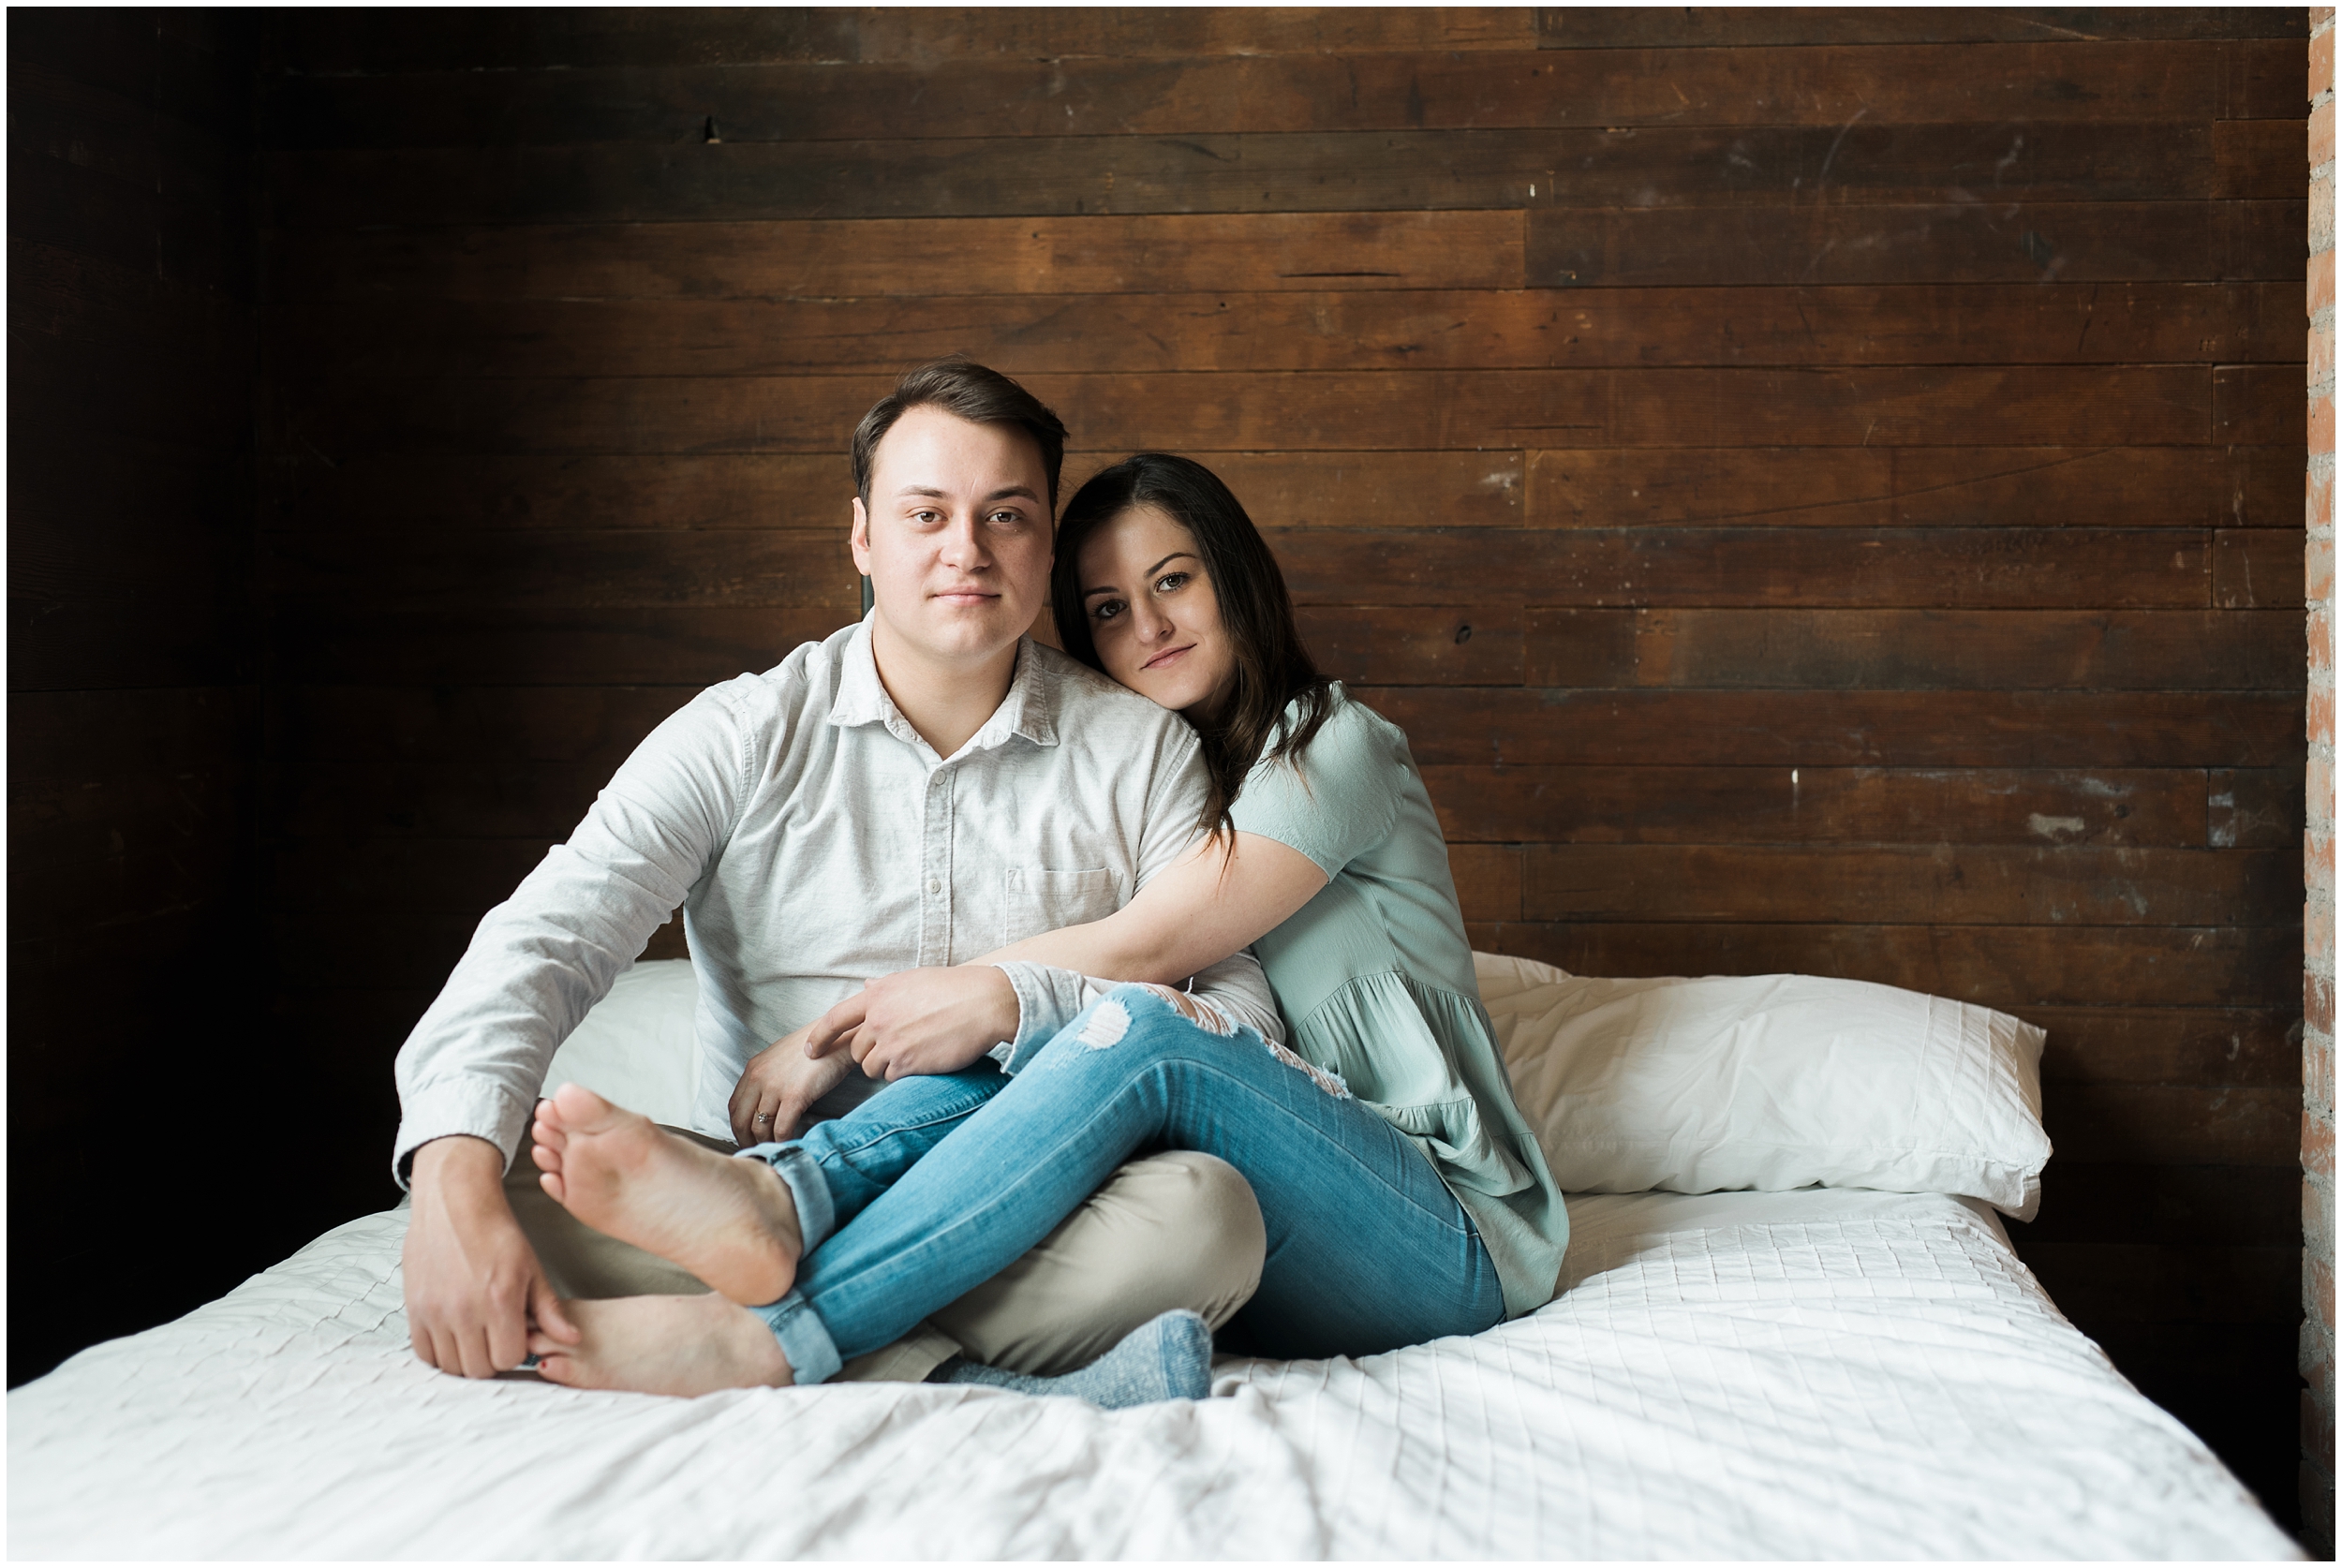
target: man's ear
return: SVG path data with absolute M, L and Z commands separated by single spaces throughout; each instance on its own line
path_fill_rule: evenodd
M 852 502 L 853 519 L 850 534 L 850 547 L 857 570 L 866 576 L 871 575 L 869 526 L 867 510 L 861 498 L 857 496 Z

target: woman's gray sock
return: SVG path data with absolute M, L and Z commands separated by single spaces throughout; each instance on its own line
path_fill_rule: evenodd
M 1200 1314 L 1181 1309 L 1164 1313 L 1139 1326 L 1089 1368 L 1059 1377 L 1035 1377 L 1015 1374 L 956 1357 L 945 1362 L 926 1381 L 998 1387 L 1037 1397 L 1064 1396 L 1080 1398 L 1104 1409 L 1119 1409 L 1174 1399 L 1204 1399 L 1210 1394 L 1211 1332 Z

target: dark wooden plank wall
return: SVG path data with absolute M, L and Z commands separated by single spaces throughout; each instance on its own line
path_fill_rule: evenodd
M 8 1302 L 8 1381 L 22 1382 L 85 1343 L 181 1313 L 294 1246 L 322 1215 L 281 1212 L 246 1153 L 286 1136 L 276 1092 L 288 1073 L 254 1046 L 272 996 L 250 895 L 260 705 L 250 608 L 254 362 L 249 185 L 252 51 L 236 24 L 198 11 L 13 9 L 8 36 L 9 1225 L 20 1280 Z
M 1908 985 L 2011 1010 L 2049 1027 L 2049 1201 L 2019 1244 L 2070 1313 L 2284 1510 L 2292 1492 L 2302 687 L 2304 24 L 2301 11 L 1508 11 L 286 12 L 263 80 L 266 311 L 261 519 L 272 632 L 275 927 L 292 1028 L 320 1041 L 319 1088 L 359 1108 L 368 1161 L 389 1136 L 388 1058 L 484 909 L 571 824 L 633 742 L 689 693 L 850 619 L 845 433 L 903 363 L 962 349 L 1029 379 L 1075 426 L 1073 474 L 1142 445 L 1193 451 L 1220 466 L 1270 529 L 1325 660 L 1409 731 L 1445 819 L 1475 942 L 1602 974 L 1813 970 Z

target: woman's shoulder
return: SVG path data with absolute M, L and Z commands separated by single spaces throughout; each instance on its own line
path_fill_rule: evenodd
M 1408 742 L 1401 729 L 1351 695 L 1340 681 L 1329 684 L 1327 709 L 1323 722 L 1301 753 L 1303 769 L 1312 775 L 1336 773 L 1405 759 Z M 1287 711 L 1287 723 L 1297 724 L 1306 717 L 1301 699 Z

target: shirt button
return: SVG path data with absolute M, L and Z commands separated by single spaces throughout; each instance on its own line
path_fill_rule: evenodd
M 940 880 L 931 879 L 927 885 L 927 892 L 932 895 L 941 893 L 941 885 Z

